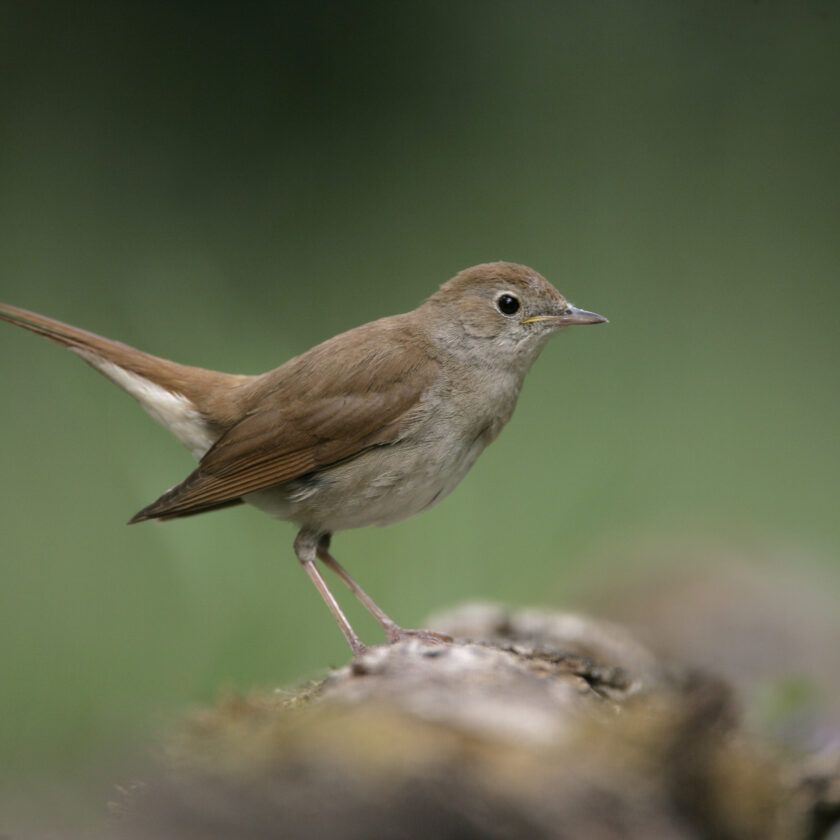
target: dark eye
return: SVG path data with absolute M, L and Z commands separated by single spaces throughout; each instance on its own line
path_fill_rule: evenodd
M 500 312 L 505 315 L 514 315 L 520 308 L 520 302 L 518 298 L 511 294 L 506 293 L 499 296 L 496 302 L 497 307 Z

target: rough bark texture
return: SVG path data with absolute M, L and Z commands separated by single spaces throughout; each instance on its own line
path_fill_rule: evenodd
M 573 615 L 469 606 L 431 619 L 428 626 L 456 637 L 453 644 L 433 645 L 415 640 L 372 649 L 361 659 L 304 688 L 229 699 L 195 716 L 171 745 L 159 774 L 127 798 L 116 826 L 119 836 L 186 840 L 218 838 L 319 838 L 347 840 L 438 838 L 585 838 L 764 840 L 826 837 L 840 818 L 840 765 L 823 756 L 821 765 L 806 766 L 747 735 L 739 725 L 736 704 L 727 686 L 711 677 L 668 666 L 619 627 Z

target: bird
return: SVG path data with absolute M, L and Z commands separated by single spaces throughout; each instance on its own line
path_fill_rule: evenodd
M 429 509 L 451 492 L 510 419 L 528 371 L 551 336 L 568 327 L 608 322 L 603 316 L 575 307 L 538 271 L 518 263 L 499 261 L 475 265 L 458 272 L 412 311 L 375 320 L 335 336 L 261 375 L 231 374 L 179 364 L 16 306 L 0 303 L 0 318 L 63 345 L 133 397 L 199 461 L 197 467 L 181 482 L 135 514 L 129 521 L 169 520 L 246 503 L 298 527 L 293 550 L 336 621 L 354 656 L 367 649 L 329 588 L 317 562 L 333 572 L 372 615 L 390 643 L 410 637 L 442 642 L 437 633 L 403 628 L 381 609 L 330 552 L 332 535 L 342 530 L 393 523 Z

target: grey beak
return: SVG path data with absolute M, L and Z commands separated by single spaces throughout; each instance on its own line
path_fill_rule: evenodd
M 607 323 L 608 319 L 596 313 L 580 309 L 568 303 L 565 308 L 558 314 L 546 315 L 537 315 L 527 318 L 521 322 L 522 324 L 545 323 L 556 328 L 572 325 L 578 325 Z
M 608 319 L 596 313 L 580 309 L 570 304 L 569 304 L 564 313 L 559 317 L 562 323 L 568 325 L 579 325 L 608 323 Z

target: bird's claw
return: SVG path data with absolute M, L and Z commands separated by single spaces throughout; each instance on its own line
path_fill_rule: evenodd
M 415 639 L 432 644 L 449 644 L 454 641 L 452 637 L 445 634 L 429 630 L 407 629 L 396 627 L 387 631 L 388 642 L 391 644 L 410 639 Z

